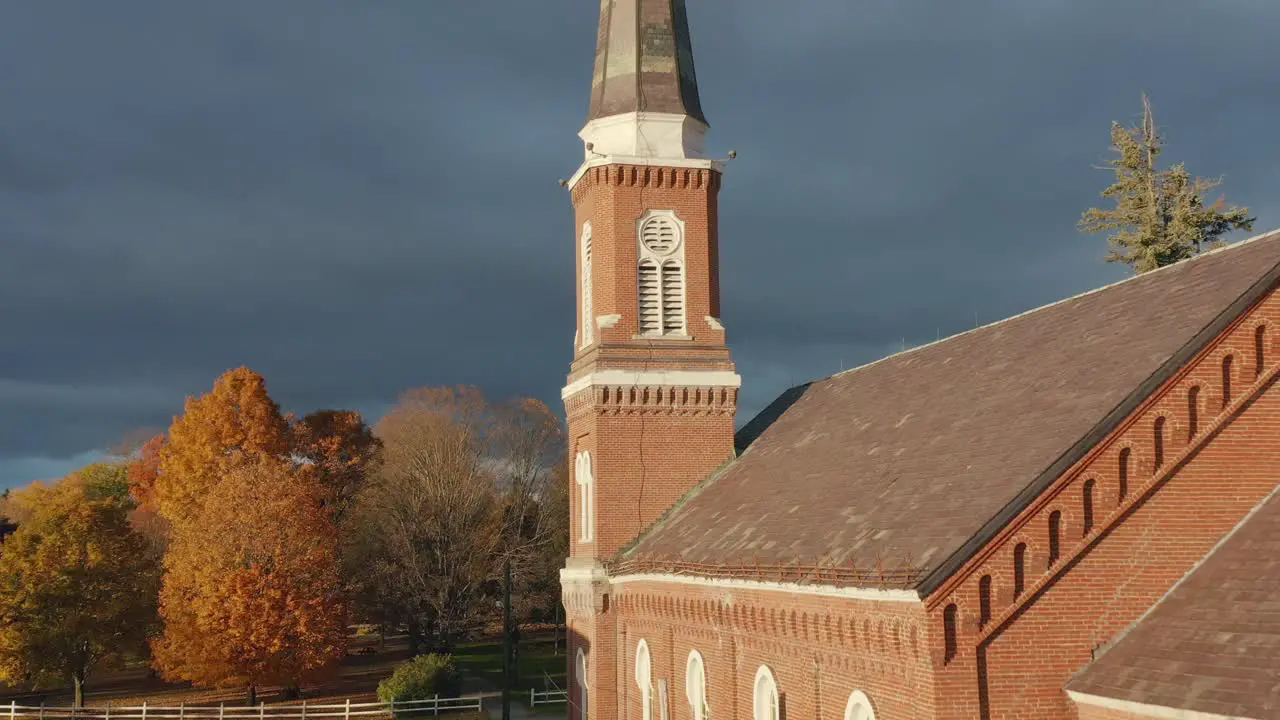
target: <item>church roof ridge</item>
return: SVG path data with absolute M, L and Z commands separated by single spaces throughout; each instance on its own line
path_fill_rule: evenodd
M 981 332 L 1006 323 L 1077 300 L 1109 290 L 1122 285 L 1143 279 L 1148 279 L 1160 273 L 1219 254 L 1236 250 L 1255 242 L 1265 241 L 1273 236 L 1280 236 L 1280 227 L 1196 255 L 1178 262 L 1163 266 L 1141 274 L 1137 274 L 1026 310 L 985 324 L 884 356 L 855 367 L 851 368 L 802 384 L 806 385 L 850 374 L 887 361 L 909 355 L 966 336 Z

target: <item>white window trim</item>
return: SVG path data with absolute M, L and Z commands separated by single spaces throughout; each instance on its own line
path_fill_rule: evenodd
M 641 720 L 652 720 L 652 658 L 646 640 L 641 639 L 637 645 L 635 667 L 635 679 L 640 692 L 641 704 Z
M 575 463 L 575 481 L 579 488 L 580 522 L 580 542 L 592 542 L 594 535 L 594 477 L 591 456 L 589 451 L 580 451 L 577 455 Z
M 707 694 L 706 667 L 703 657 L 697 650 L 691 650 L 686 665 L 686 695 L 691 707 L 693 720 L 707 720 L 709 713 Z M 695 697 L 694 687 L 698 689 Z
M 587 668 L 585 654 L 582 648 L 578 648 L 576 660 L 576 677 L 579 688 L 579 702 L 580 710 L 579 717 L 583 720 L 587 720 L 588 716 L 589 688 L 587 681 Z
M 850 696 L 845 711 L 844 720 L 876 720 L 873 705 L 865 693 L 859 690 L 855 690 Z
M 581 282 L 581 348 L 585 349 L 594 343 L 595 323 L 593 315 L 593 267 L 592 226 L 589 221 L 584 224 L 580 241 L 581 271 L 582 275 Z
M 767 665 L 761 665 L 757 672 L 753 684 L 753 720 L 780 720 L 780 695 L 774 674 Z M 769 712 L 769 702 L 772 698 L 772 712 Z
M 640 337 L 664 337 L 678 339 L 689 339 L 688 292 L 688 283 L 685 247 L 685 224 L 676 214 L 674 210 L 650 210 L 642 215 L 636 226 L 636 237 L 638 257 L 637 271 L 642 264 L 649 262 L 655 264 L 657 273 L 658 331 L 640 332 Z M 665 295 L 663 281 L 663 268 L 670 264 L 675 264 L 679 269 L 681 296 L 680 327 L 668 331 L 665 324 Z M 671 221 L 676 237 L 675 242 L 671 250 L 665 253 L 658 253 L 649 249 L 643 242 L 645 226 L 660 217 Z M 638 315 L 636 323 L 641 324 L 642 320 Z

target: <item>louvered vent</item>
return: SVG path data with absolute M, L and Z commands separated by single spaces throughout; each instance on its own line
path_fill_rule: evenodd
M 659 267 L 654 261 L 646 260 L 639 264 L 639 303 L 640 329 L 642 333 L 660 333 L 662 329 L 662 317 Z
M 674 261 L 669 261 L 662 266 L 661 280 L 662 284 L 662 329 L 664 333 L 684 333 L 684 286 L 683 269 L 681 265 Z
M 669 254 L 677 245 L 677 230 L 669 218 L 659 216 L 647 220 L 642 229 L 642 244 L 652 252 L 661 255 Z

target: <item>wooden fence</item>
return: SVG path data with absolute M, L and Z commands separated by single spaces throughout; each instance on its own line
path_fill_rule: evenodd
M 484 711 L 484 698 L 495 693 L 486 693 L 469 697 L 449 698 L 436 697 L 426 700 L 385 703 L 364 703 L 318 704 L 275 705 L 268 707 L 265 703 L 254 706 L 235 705 L 151 706 L 145 703 L 139 706 L 100 707 L 26 706 L 12 702 L 7 705 L 0 704 L 0 720 L 284 720 L 359 719 L 418 718 L 444 715 L 465 710 Z
M 564 690 L 553 690 L 541 691 L 531 688 L 529 698 L 529 707 L 532 708 L 542 705 L 565 703 L 567 702 L 567 692 Z

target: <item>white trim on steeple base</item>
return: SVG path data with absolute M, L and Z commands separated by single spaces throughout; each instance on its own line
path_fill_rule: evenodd
M 705 158 L 703 154 L 704 138 L 709 127 L 687 115 L 665 113 L 631 112 L 590 121 L 579 134 L 584 143 L 584 162 L 567 183 L 571 190 L 589 168 L 617 164 L 679 168 L 711 169 L 723 173 L 723 163 Z
M 656 159 L 702 159 L 704 142 L 708 126 L 684 114 L 641 112 L 631 112 L 602 118 L 590 122 L 578 133 L 584 142 L 584 160 L 588 161 L 598 155 L 617 155 Z M 586 149 L 586 144 L 592 144 L 591 149 Z
M 562 399 L 567 399 L 593 386 L 622 386 L 626 387 L 645 386 L 713 387 L 741 388 L 741 376 L 731 371 L 707 370 L 635 371 L 615 369 L 595 371 L 579 378 L 562 388 Z

